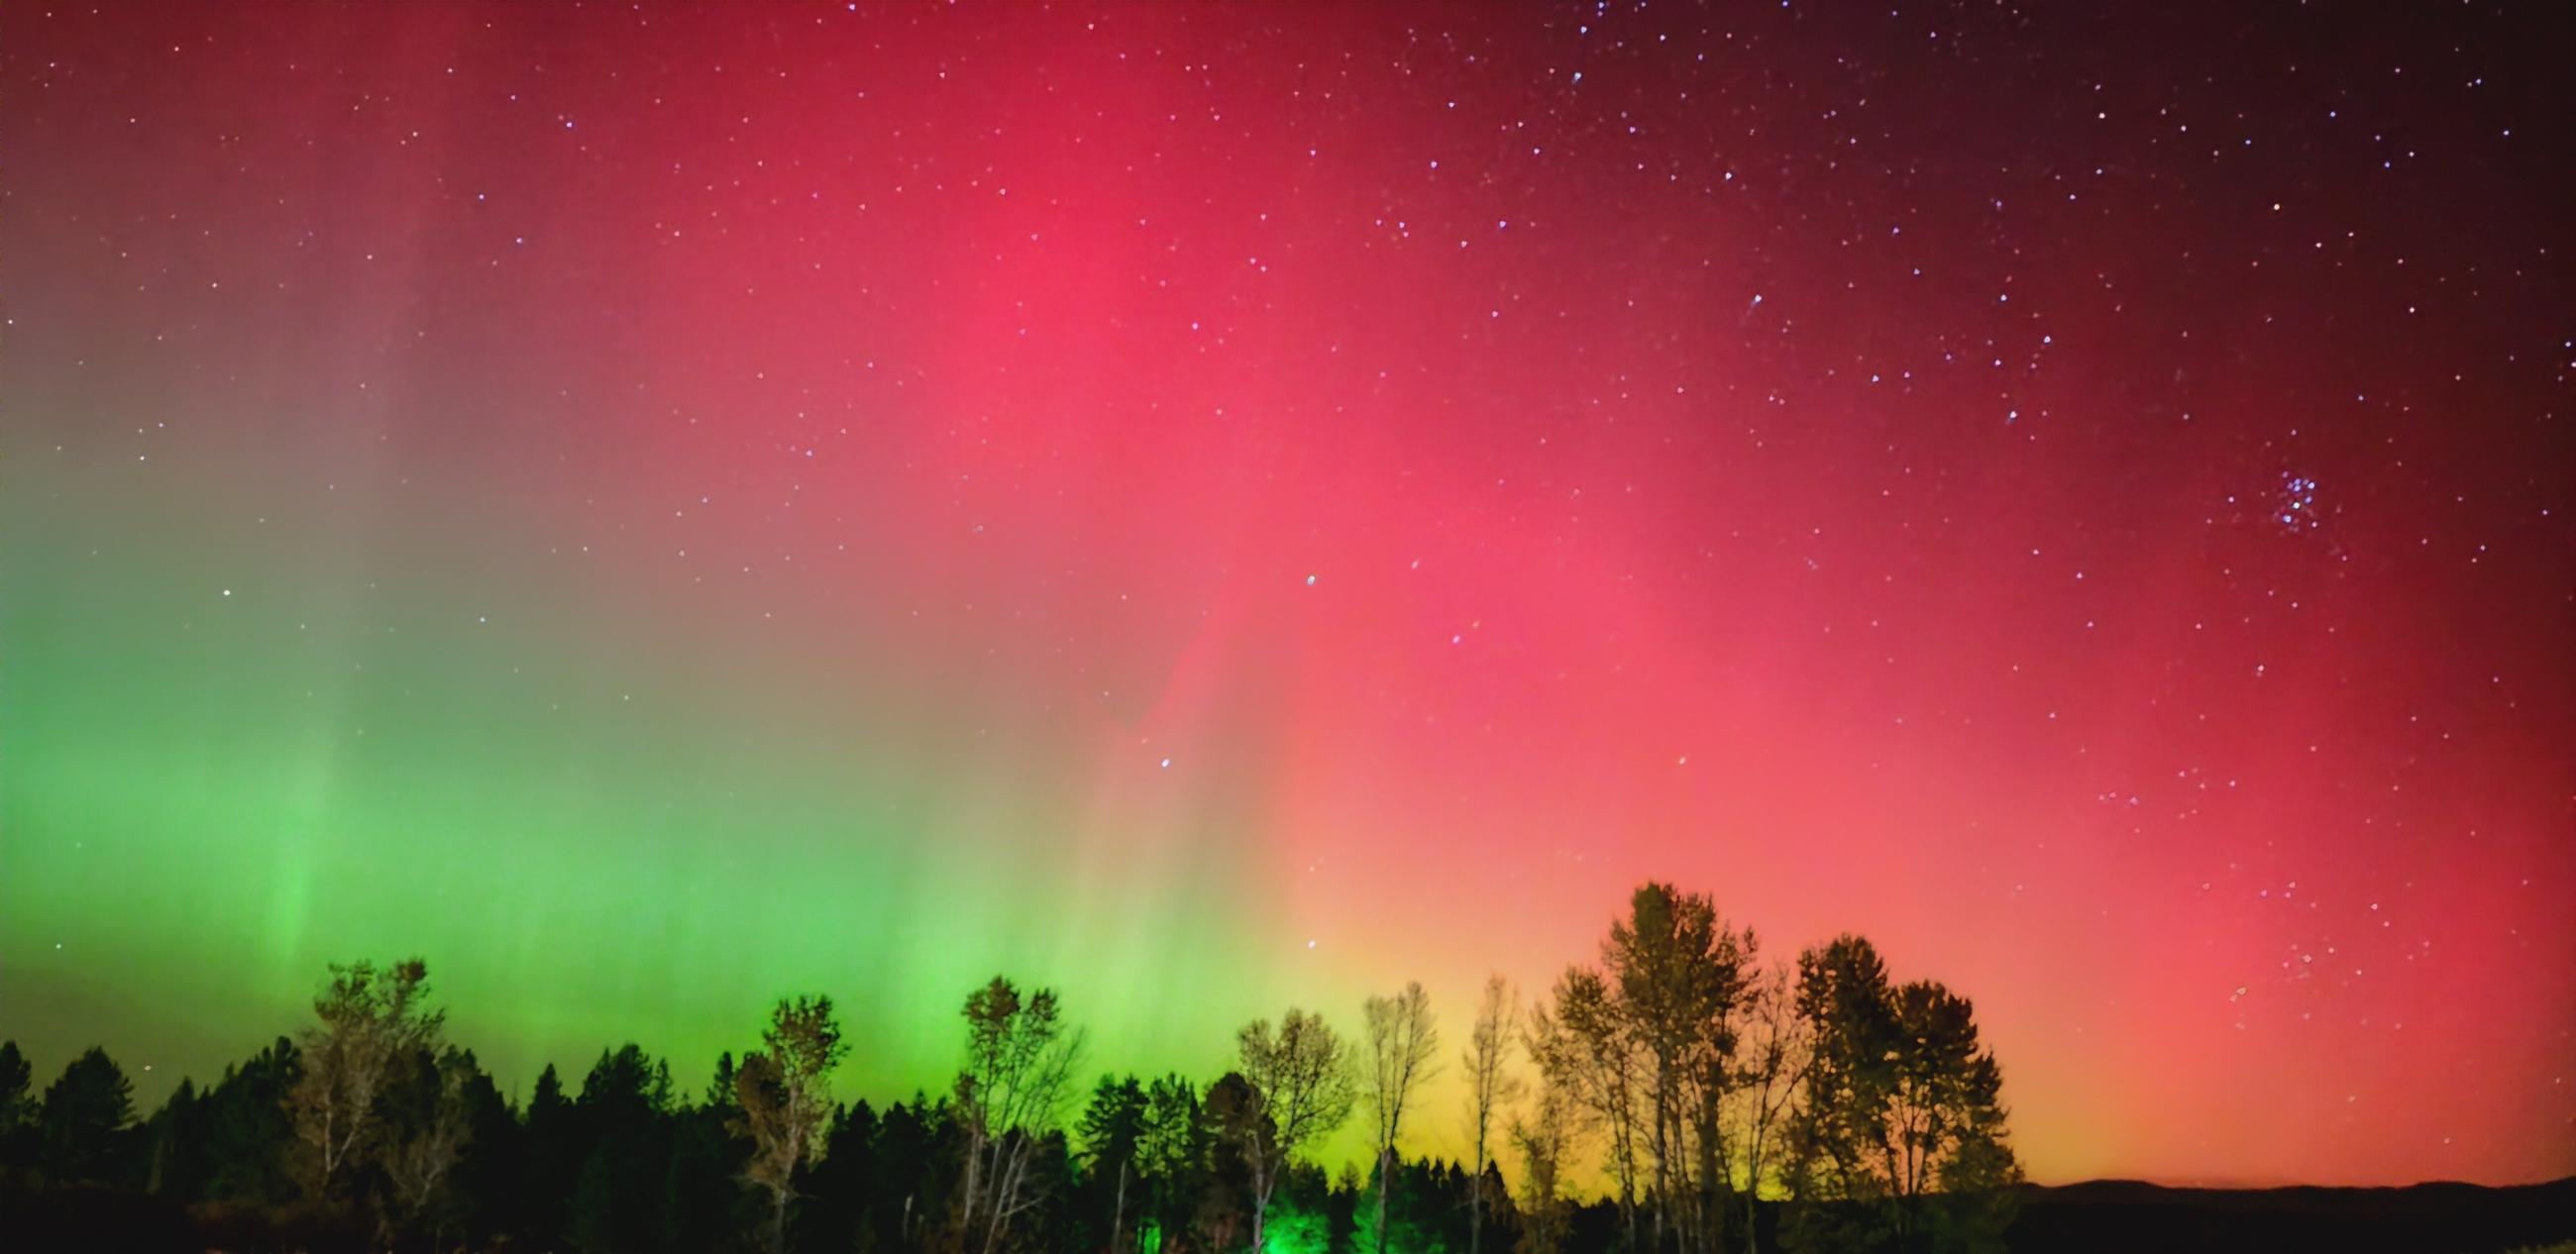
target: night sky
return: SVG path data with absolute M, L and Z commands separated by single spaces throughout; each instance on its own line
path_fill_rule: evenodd
M 964 992 L 997 970 L 1061 988 L 1102 1064 L 1214 1076 L 1242 1020 L 1424 980 L 1459 1043 L 1476 985 L 1492 969 L 1541 989 L 1649 875 L 1708 890 L 1778 958 L 1845 928 L 1974 998 L 2036 1179 L 2518 1181 L 2576 1173 L 2576 578 L 2570 20 L 2554 5 L 1794 5 L 1365 7 L 10 6 L 0 21 L 5 458 L 0 468 L 0 1016 L 45 1074 L 104 1042 L 153 1099 L 296 1026 L 327 960 L 425 955 L 458 1037 L 513 1086 L 632 1037 L 696 1086 L 782 992 L 832 992 L 856 1046 L 838 1092 L 884 1100 L 951 1072 Z M 1418 1147 L 1455 1145 L 1454 1094 L 1442 1089 Z

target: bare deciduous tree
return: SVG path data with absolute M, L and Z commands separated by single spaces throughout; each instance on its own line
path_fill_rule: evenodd
M 395 1066 L 418 1051 L 434 1050 L 443 1024 L 443 1012 L 428 1009 L 426 962 L 411 958 L 380 969 L 371 961 L 331 965 L 329 982 L 313 1004 L 320 1023 L 300 1031 L 301 1071 L 284 1099 L 296 1138 L 307 1151 L 308 1180 L 316 1197 L 325 1199 L 348 1166 L 364 1151 L 375 1128 L 377 1102 Z
M 1469 1083 L 1469 1114 L 1473 1160 L 1470 1202 L 1470 1254 L 1481 1254 L 1481 1238 L 1486 1202 L 1486 1176 L 1492 1160 L 1491 1141 L 1498 1112 L 1518 1097 L 1522 1082 L 1508 1070 L 1520 1015 L 1517 992 L 1503 975 L 1489 976 L 1462 1060 Z
M 1777 1136 L 1790 1113 L 1811 1056 L 1811 1035 L 1798 1013 L 1794 969 L 1779 963 L 1751 985 L 1748 992 L 1743 1039 L 1739 1043 L 1739 1056 L 1744 1060 L 1739 1135 L 1735 1138 L 1743 1161 L 1747 1254 L 1759 1253 L 1756 1225 L 1757 1201 L 1767 1177 L 1775 1173 Z
M 1750 931 L 1734 931 L 1708 896 L 1649 881 L 1633 893 L 1628 914 L 1614 921 L 1603 949 L 1603 973 L 1618 995 L 1610 1004 L 1645 1058 L 1644 1093 L 1651 1115 L 1645 1142 L 1652 1157 L 1654 1216 L 1658 1246 L 1668 1230 L 1683 1250 L 1715 1250 L 1726 1213 L 1722 1108 L 1734 1081 L 1735 1021 L 1756 942 Z
M 968 1058 L 956 1084 L 957 1115 L 968 1138 L 968 1153 L 959 1213 L 959 1236 L 989 1253 L 1001 1247 L 1012 1220 L 1039 1199 L 1027 1186 L 1032 1153 L 1059 1117 L 1083 1036 L 1062 1022 L 1056 992 L 1041 987 L 1025 997 L 1008 979 L 998 976 L 968 996 L 963 1012 L 968 1025 Z
M 1386 1252 L 1389 1199 L 1392 1191 L 1402 1119 L 1417 1086 L 1437 1071 L 1438 1030 L 1421 983 L 1411 982 L 1394 996 L 1367 998 L 1364 1004 L 1364 1022 L 1368 1048 L 1365 1064 L 1376 1110 L 1377 1158 L 1375 1243 L 1378 1254 Z
M 1521 1155 L 1523 1166 L 1521 1238 L 1516 1248 L 1517 1254 L 1558 1254 L 1568 1236 L 1569 1218 L 1563 1183 L 1571 1169 L 1574 1150 L 1587 1116 L 1584 1104 L 1558 1079 L 1543 1074 L 1529 1113 L 1513 1118 L 1510 1134 Z
M 405 1223 L 435 1222 L 432 1214 L 471 1134 L 465 1088 L 478 1070 L 472 1056 L 450 1047 L 434 1060 L 423 1051 L 410 1057 L 417 1070 L 408 1083 L 411 1100 L 396 1102 L 401 1107 L 379 1156 L 393 1195 L 393 1203 Z M 383 1235 L 391 1245 L 391 1216 L 385 1216 Z
M 1531 1010 L 1524 1041 L 1546 1082 L 1556 1085 L 1565 1100 L 1579 1104 L 1606 1135 L 1606 1163 L 1630 1246 L 1635 1246 L 1640 1175 L 1640 1144 L 1644 1137 L 1643 1078 L 1650 1064 L 1635 1040 L 1617 994 L 1594 969 L 1578 966 L 1567 969 L 1555 988 L 1552 1010 L 1544 1005 Z
M 764 1049 L 746 1055 L 733 1073 L 734 1093 L 741 1113 L 734 1126 L 752 1139 L 753 1152 L 743 1171 L 747 1180 L 770 1194 L 768 1241 L 773 1254 L 784 1249 L 785 1212 L 794 1195 L 794 1170 L 816 1152 L 819 1130 L 828 1112 L 828 1077 L 846 1052 L 829 996 L 781 999 L 764 1034 Z
M 1309 1014 L 1292 1007 L 1285 1013 L 1275 1034 L 1267 1020 L 1256 1020 L 1238 1032 L 1238 1049 L 1242 1075 L 1253 1096 L 1246 1139 L 1246 1161 L 1252 1170 L 1254 1203 L 1252 1248 L 1255 1254 L 1264 1254 L 1268 1206 L 1291 1158 L 1305 1145 L 1335 1130 L 1347 1117 L 1355 1098 L 1347 1049 L 1320 1014 Z

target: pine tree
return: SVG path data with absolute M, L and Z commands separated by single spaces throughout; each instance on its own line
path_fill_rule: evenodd
M 130 1080 L 102 1048 L 93 1047 L 78 1056 L 44 1094 L 37 1120 L 47 1173 L 60 1180 L 124 1185 L 131 1174 L 128 1157 L 134 1120 Z

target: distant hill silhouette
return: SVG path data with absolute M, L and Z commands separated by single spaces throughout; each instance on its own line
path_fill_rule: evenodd
M 2317 1251 L 2321 1254 L 2482 1254 L 2576 1240 L 2576 1176 L 2544 1184 L 2495 1188 L 2447 1181 L 2392 1188 L 2333 1188 L 2301 1186 L 2260 1189 L 2175 1188 L 2133 1181 L 2096 1181 L 2056 1187 L 2028 1186 L 2020 1218 L 2007 1235 L 2014 1254 L 2050 1254 L 2060 1251 L 2136 1254 Z

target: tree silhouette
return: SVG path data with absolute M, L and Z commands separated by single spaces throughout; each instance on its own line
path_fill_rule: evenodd
M 720 1055 L 698 1103 L 679 1102 L 670 1113 L 669 1158 L 663 1194 L 667 1248 L 684 1251 L 735 1247 L 743 1234 L 763 1230 L 768 1217 L 760 1213 L 758 1190 L 746 1188 L 754 1145 L 740 1130 L 745 1116 L 737 1092 L 739 1071 L 729 1052 Z M 810 1207 L 799 1206 L 795 1223 L 801 1226 L 813 1218 Z M 854 1155 L 851 1167 L 866 1168 L 865 1155 Z
M 93 1046 L 74 1059 L 44 1094 L 36 1120 L 46 1165 L 58 1179 L 112 1183 L 122 1181 L 133 1115 L 130 1081 L 103 1048 Z
M 564 1239 L 570 1216 L 569 1204 L 588 1149 L 582 1143 L 573 1104 L 566 1094 L 556 1067 L 548 1063 L 535 1080 L 526 1109 L 524 1145 L 526 1213 L 521 1216 L 522 1227 L 548 1245 Z
M 1979 1043 L 1971 1005 L 1935 982 L 1891 986 L 1883 963 L 1869 941 L 1847 934 L 1800 955 L 1797 1009 L 1811 1036 L 1813 1054 L 1792 1127 L 1796 1157 L 1792 1186 L 1801 1206 L 1791 1234 L 1812 1248 L 1859 1248 L 1885 1244 L 1906 1252 L 1923 1248 L 1936 1229 L 1953 1249 L 1998 1245 L 2008 1206 L 2000 1196 L 2020 1175 L 2004 1137 L 1999 1068 Z
M 31 1119 L 35 1109 L 32 1091 L 32 1069 L 15 1040 L 0 1041 L 0 1133 L 13 1131 Z
M 0 1041 L 0 1184 L 29 1165 L 34 1156 L 33 1140 L 38 1107 L 32 1088 L 32 1066 L 21 1052 L 16 1040 Z
M 747 1054 L 734 1074 L 734 1087 L 741 1113 L 739 1126 L 753 1141 L 754 1150 L 745 1170 L 746 1178 L 770 1196 L 768 1247 L 775 1254 L 785 1249 L 787 1207 L 795 1195 L 794 1173 L 816 1150 L 819 1130 L 828 1113 L 828 1078 L 846 1052 L 829 997 L 815 996 L 779 1001 L 764 1035 L 764 1050 Z
M 1425 991 L 1417 981 L 1392 996 L 1370 996 L 1363 1005 L 1367 1051 L 1362 1060 L 1374 1101 L 1377 1141 L 1375 1243 L 1378 1254 L 1386 1254 L 1388 1214 L 1403 1118 L 1416 1087 L 1437 1071 L 1438 1030 Z
M 435 1048 L 444 1013 L 427 1009 L 427 964 L 412 958 L 379 970 L 371 961 L 332 966 L 325 988 L 313 1004 L 319 1023 L 304 1029 L 299 1038 L 302 1067 L 286 1098 L 297 1138 L 308 1149 L 308 1178 L 315 1197 L 326 1199 L 354 1158 L 365 1148 L 377 1114 L 377 1103 L 394 1068 L 414 1051 Z
M 1201 1098 L 1189 1078 L 1169 1074 L 1148 1083 L 1137 1152 L 1138 1168 L 1144 1179 L 1153 1248 L 1168 1248 L 1190 1228 L 1191 1216 L 1206 1188 L 1214 1137 L 1203 1116 Z M 1140 1229 L 1140 1245 L 1147 1239 Z
M 1522 1230 L 1516 1254 L 1558 1254 L 1568 1238 L 1568 1216 L 1564 1188 L 1574 1148 L 1587 1114 L 1581 1101 L 1569 1091 L 1565 1072 L 1544 1072 L 1528 1112 L 1512 1120 L 1511 1139 L 1521 1154 L 1523 1169 Z M 1543 1020 L 1533 1032 L 1544 1033 L 1555 1030 Z M 1532 1043 L 1533 1054 L 1550 1047 L 1541 1043 Z
M 580 1095 L 567 1111 L 567 1146 L 574 1156 L 564 1238 L 579 1250 L 595 1254 L 659 1248 L 668 1226 L 667 1162 L 672 1136 L 673 1087 L 667 1066 L 651 1058 L 638 1044 L 628 1043 L 613 1051 L 604 1050 L 584 1079 Z
M 1474 1184 L 1470 1200 L 1469 1254 L 1480 1254 L 1488 1194 L 1485 1178 L 1492 1167 L 1491 1141 L 1499 1112 L 1519 1097 L 1521 1082 L 1509 1069 L 1520 1018 L 1517 994 L 1504 976 L 1497 974 L 1488 978 L 1461 1062 L 1469 1084 L 1468 1113 Z
M 1283 1016 L 1275 1035 L 1267 1020 L 1256 1020 L 1238 1032 L 1240 1074 L 1250 1099 L 1234 1116 L 1252 1177 L 1253 1209 L 1251 1242 L 1254 1254 L 1265 1251 L 1267 1210 L 1288 1166 L 1300 1149 L 1336 1129 L 1346 1119 L 1355 1099 L 1346 1047 L 1319 1014 L 1309 1014 L 1292 1007 Z
M 1260 1111 L 1261 1098 L 1242 1072 L 1231 1070 L 1207 1087 L 1201 1111 L 1208 1135 L 1205 1166 L 1183 1231 L 1192 1247 L 1229 1252 L 1246 1248 L 1267 1205 L 1257 1184 L 1261 1154 L 1276 1147 L 1275 1124 Z
M 220 1080 L 206 1091 L 201 1102 L 207 1169 L 201 1192 L 209 1200 L 254 1202 L 284 1199 L 294 1188 L 293 1150 L 296 1145 L 286 1099 L 301 1069 L 300 1054 L 291 1038 L 280 1037 L 243 1064 L 227 1068 Z
M 956 1081 L 956 1108 L 969 1142 L 958 1230 L 967 1241 L 988 1252 L 999 1249 L 1013 1219 L 1034 1202 L 1029 1168 L 1040 1138 L 1054 1128 L 1080 1048 L 1081 1033 L 1063 1023 L 1054 990 L 1041 988 L 1025 997 L 1008 979 L 998 976 L 969 996 L 962 1011 L 968 1026 L 967 1064 Z
M 1578 1104 L 1606 1136 L 1605 1159 L 1622 1226 L 1631 1247 L 1637 1240 L 1640 1129 L 1643 1123 L 1641 1095 L 1647 1062 L 1616 991 L 1597 970 L 1577 965 L 1567 969 L 1554 988 L 1552 1009 L 1545 1004 L 1532 1010 L 1525 1042 L 1545 1077 L 1567 1101 Z
M 1791 967 L 1777 965 L 1750 986 L 1739 1056 L 1743 1059 L 1740 1128 L 1735 1140 L 1744 1165 L 1746 1254 L 1759 1254 L 1758 1201 L 1765 1184 L 1779 1174 L 1778 1137 L 1802 1089 L 1813 1052 L 1813 1039 L 1798 1012 L 1796 974 Z
M 1619 996 L 1608 1004 L 1625 1020 L 1624 1029 L 1643 1053 L 1650 1120 L 1645 1140 L 1654 1164 L 1653 1196 L 1658 1235 L 1669 1226 L 1683 1249 L 1715 1249 L 1722 1220 L 1720 1200 L 1727 1184 L 1722 1170 L 1720 1110 L 1732 1084 L 1736 1007 L 1743 994 L 1754 945 L 1752 934 L 1732 932 L 1708 896 L 1683 892 L 1667 884 L 1651 881 L 1633 893 L 1628 916 L 1613 923 L 1604 951 L 1604 967 Z
M 192 1248 L 557 1249 L 599 1254 L 820 1250 L 937 1254 L 1215 1254 L 1509 1248 L 1524 1254 L 1702 1254 L 1763 1246 L 1863 1254 L 1997 1250 L 2020 1196 L 1995 1059 L 1980 1041 L 1970 1003 L 1936 983 L 1896 984 L 1870 943 L 1849 935 L 1805 951 L 1793 967 L 1756 969 L 1754 936 L 1723 921 L 1708 897 L 1649 882 L 1608 927 L 1596 961 L 1567 967 L 1546 999 L 1519 1013 L 1508 980 L 1488 980 L 1465 1038 L 1465 1163 L 1403 1157 L 1405 1118 L 1436 1058 L 1437 1036 L 1421 987 L 1370 999 L 1356 1044 L 1299 1008 L 1235 1033 L 1235 1068 L 1202 1087 L 1188 1075 L 1095 1075 L 1070 1131 L 1062 1119 L 1081 1044 L 1052 991 L 991 979 L 963 1001 L 967 1048 L 954 1088 L 942 1096 L 834 1106 L 826 1083 L 846 1051 L 831 1001 L 817 995 L 778 1002 L 753 1053 L 717 1057 L 710 1081 L 681 1094 L 667 1065 L 633 1044 L 601 1051 L 573 1097 L 551 1064 L 516 1108 L 470 1052 L 444 1043 L 421 964 L 335 966 L 302 1043 L 283 1037 L 206 1085 L 187 1078 L 138 1126 L 127 1079 L 101 1049 L 81 1054 L 39 1098 L 24 1054 L 0 1042 L 0 1203 L 31 1188 L 96 1199 L 101 1189 L 147 1192 L 158 1213 L 198 1227 Z M 1374 1104 L 1373 1150 L 1326 1169 L 1312 1161 L 1367 1085 Z M 1510 1071 L 1515 1047 L 1533 1062 L 1528 1085 Z
M 1133 1076 L 1117 1078 L 1102 1076 L 1079 1122 L 1085 1163 L 1096 1180 L 1108 1182 L 1111 1202 L 1104 1247 L 1112 1252 L 1133 1246 L 1125 1239 L 1130 1187 L 1147 1129 L 1149 1100 L 1144 1086 Z
M 436 1227 L 446 1202 L 450 1177 L 474 1131 L 468 1090 L 480 1073 L 471 1054 L 451 1048 L 435 1057 L 420 1049 L 400 1061 L 400 1072 L 389 1085 L 379 1116 L 383 1122 L 382 1150 L 379 1157 L 391 1194 L 390 1220 Z

